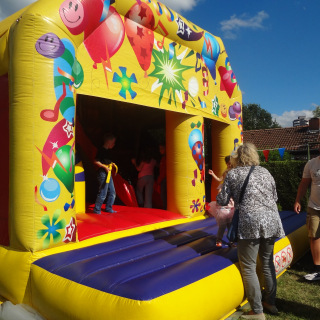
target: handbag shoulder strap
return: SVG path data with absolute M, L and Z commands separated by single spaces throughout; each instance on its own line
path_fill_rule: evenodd
M 240 195 L 239 200 L 239 206 L 241 202 L 242 202 L 245 190 L 247 186 L 249 179 L 249 178 L 255 167 L 256 166 L 251 166 L 250 170 L 243 184 Z

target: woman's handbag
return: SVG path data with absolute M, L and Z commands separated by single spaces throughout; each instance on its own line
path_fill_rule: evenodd
M 227 236 L 230 242 L 237 242 L 238 240 L 238 233 L 239 213 L 239 209 L 237 209 L 234 211 L 234 215 L 232 219 L 231 225 L 228 231 Z M 251 166 L 250 170 L 243 184 L 240 195 L 238 207 L 240 207 L 244 194 L 246 188 L 251 174 L 255 167 L 256 166 Z

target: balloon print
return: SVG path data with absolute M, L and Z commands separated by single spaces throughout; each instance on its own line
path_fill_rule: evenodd
M 136 4 L 132 6 L 125 16 L 126 19 L 129 19 L 143 26 L 152 30 L 154 30 L 155 22 L 155 20 L 153 12 L 149 6 L 147 4 L 143 3 L 140 4 L 140 6 L 137 2 Z
M 59 11 L 61 19 L 64 24 L 70 32 L 70 33 L 74 35 L 78 35 L 84 32 L 84 39 L 88 38 L 93 31 L 97 29 L 102 22 L 106 19 L 110 4 L 110 0 L 109 1 L 99 0 L 86 0 L 82 1 L 78 0 L 65 0 L 61 5 Z
M 40 194 L 43 200 L 44 200 L 47 202 L 53 202 L 57 200 L 59 198 L 60 194 L 60 186 L 56 179 L 50 178 L 48 178 L 43 181 L 40 187 Z
M 147 19 L 144 21 L 148 26 L 154 23 L 152 19 L 151 13 L 147 10 L 144 11 L 144 5 L 139 9 L 134 5 L 128 12 L 125 17 L 125 28 L 127 35 L 127 37 L 133 49 L 139 63 L 141 67 L 145 72 L 145 77 L 147 77 L 147 71 L 150 67 L 153 48 L 154 38 L 154 33 L 151 29 L 131 20 L 131 16 L 135 20 L 139 20 L 139 17 L 144 17 L 140 20 Z
M 59 57 L 63 54 L 65 50 L 65 46 L 64 45 L 58 36 L 52 33 L 48 33 L 46 34 L 45 34 L 41 37 L 38 40 L 35 47 L 36 47 L 37 52 L 45 57 L 50 59 L 54 59 Z
M 193 158 L 195 161 L 200 171 L 202 171 L 204 167 L 203 150 L 203 142 L 199 141 L 197 141 L 194 145 L 191 150 L 192 150 L 192 154 Z
M 204 170 L 203 172 L 204 166 L 204 159 L 203 136 L 202 132 L 198 129 L 193 129 L 190 134 L 189 136 L 188 143 L 192 153 L 192 156 L 199 169 L 201 173 L 201 176 L 200 181 L 202 181 L 204 177 Z
M 190 149 L 192 149 L 194 145 L 197 141 L 203 142 L 203 137 L 201 131 L 199 129 L 195 129 L 193 130 L 192 130 L 189 136 L 189 140 L 188 141 Z
M 63 22 L 70 32 L 71 34 L 76 35 L 82 33 L 85 29 L 88 23 L 88 18 L 89 18 L 87 9 L 86 11 L 83 3 L 82 3 L 78 0 L 65 0 L 61 5 L 59 11 L 62 22 Z
M 53 170 L 56 176 L 64 185 L 70 193 L 73 193 L 74 187 L 74 181 L 75 159 L 74 152 L 71 146 L 67 145 L 60 147 L 56 152 L 56 155 L 59 160 L 62 164 L 64 168 L 61 167 L 59 163 L 58 163 L 54 166 Z
M 120 16 L 114 8 L 110 6 L 108 14 L 105 21 L 91 34 L 92 35 L 83 42 L 89 55 L 94 62 L 93 68 L 97 69 L 97 63 L 101 63 L 108 60 L 119 50 L 123 43 L 125 34 L 125 30 L 123 22 Z

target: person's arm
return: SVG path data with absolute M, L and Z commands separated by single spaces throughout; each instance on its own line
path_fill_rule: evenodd
M 108 166 L 103 164 L 99 161 L 98 160 L 94 160 L 94 163 L 97 167 L 105 169 L 108 173 L 110 170 Z
M 211 169 L 207 172 L 215 179 L 215 180 L 221 182 L 222 181 L 224 177 L 223 176 L 219 178 L 215 175 Z
M 307 191 L 308 187 L 311 182 L 311 178 L 302 178 L 302 179 L 299 186 L 295 202 L 294 207 L 294 211 L 299 214 L 301 210 L 301 200 L 305 195 Z
M 230 201 L 231 196 L 230 183 L 228 173 L 222 185 L 221 190 L 216 197 L 217 203 L 221 206 L 227 206 Z
M 137 166 L 136 161 L 135 159 L 132 159 L 132 163 L 133 163 L 136 169 L 136 170 L 140 172 L 143 167 L 145 163 L 145 162 L 142 161 L 139 166 Z

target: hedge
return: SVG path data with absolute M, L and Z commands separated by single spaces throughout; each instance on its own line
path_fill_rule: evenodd
M 275 179 L 278 197 L 278 205 L 279 211 L 286 210 L 293 211 L 293 207 L 294 205 L 297 192 L 302 176 L 303 171 L 306 161 L 270 161 L 266 162 L 261 162 L 260 165 L 268 170 Z M 306 211 L 307 207 L 308 199 L 308 194 L 301 200 L 302 211 Z

